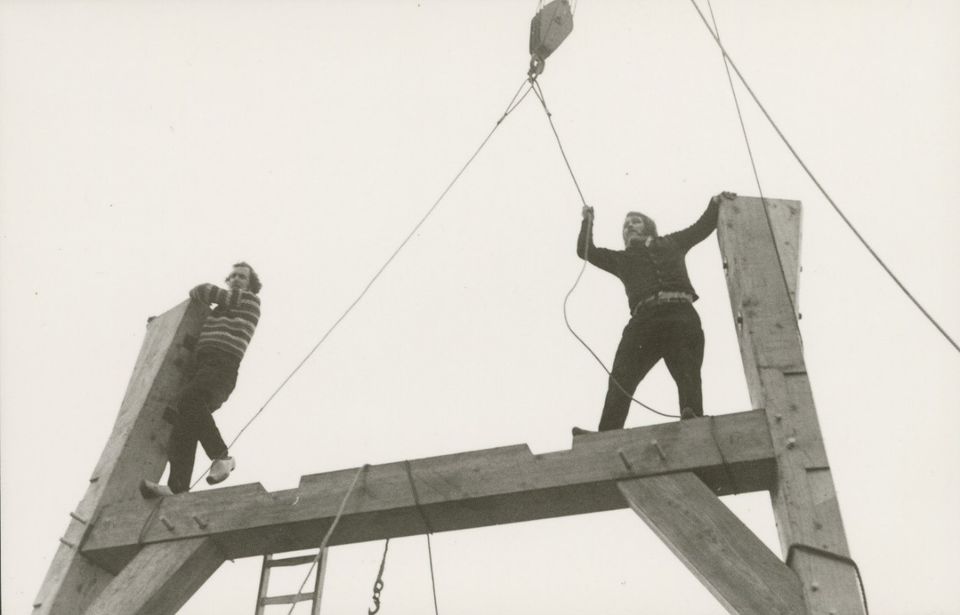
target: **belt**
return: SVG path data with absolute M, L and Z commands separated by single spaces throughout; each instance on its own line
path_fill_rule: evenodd
M 650 305 L 658 305 L 668 303 L 693 303 L 693 295 L 685 292 L 671 291 L 662 291 L 657 293 L 639 301 L 634 308 L 633 314 L 636 314 L 640 308 Z

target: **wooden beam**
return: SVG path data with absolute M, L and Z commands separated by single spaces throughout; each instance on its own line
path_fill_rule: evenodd
M 796 266 L 798 246 L 784 240 L 794 232 L 777 232 L 782 216 L 767 218 L 762 200 L 743 196 L 721 208 L 717 234 L 726 267 L 732 309 L 738 333 L 746 378 L 754 407 L 764 408 L 777 458 L 778 480 L 771 494 L 783 554 L 789 553 L 794 545 L 803 545 L 844 557 L 850 556 L 804 360 L 798 322 L 791 303 L 789 281 Z M 851 564 L 805 550 L 796 552 L 791 564 L 802 580 L 805 600 L 810 613 L 865 613 L 856 571 Z M 799 202 L 767 199 L 772 204 L 784 203 L 782 210 L 794 211 L 793 219 L 799 219 Z
M 714 490 L 730 493 L 768 489 L 774 480 L 772 450 L 765 418 L 761 410 L 576 437 L 570 450 L 534 455 L 523 445 L 415 460 L 410 465 L 423 511 L 436 532 L 624 508 L 625 503 L 616 486 L 616 480 L 667 473 L 695 471 Z M 167 497 L 149 522 L 153 502 L 129 501 L 107 506 L 85 544 L 84 554 L 110 570 L 119 570 L 134 555 L 140 541 L 147 544 L 203 536 L 214 536 L 230 558 L 315 547 L 333 520 L 356 469 L 302 477 L 298 489 L 267 493 L 259 483 Z M 405 462 L 370 466 L 359 481 L 329 545 L 336 545 L 424 533 L 425 527 L 411 490 Z
M 80 556 L 78 549 L 104 505 L 139 497 L 137 486 L 141 478 L 159 479 L 167 459 L 166 448 L 170 426 L 163 418 L 163 412 L 178 390 L 184 369 L 189 366 L 190 350 L 183 345 L 191 335 L 196 336 L 207 308 L 195 303 L 185 302 L 148 322 L 146 335 L 111 434 L 90 479 L 85 495 L 75 510 L 34 603 L 34 615 L 80 615 L 95 597 L 111 582 L 113 575 Z
M 217 569 L 225 559 L 222 553 L 211 538 L 195 538 L 186 540 L 163 543 L 146 546 L 101 593 L 84 615 L 164 615 L 176 613 Z
M 798 201 L 774 199 L 767 199 L 767 210 L 771 226 L 778 248 L 780 262 L 795 314 L 799 315 L 799 276 L 801 268 L 800 263 L 802 209 Z
M 806 613 L 798 576 L 761 542 L 719 499 L 704 483 L 691 473 L 678 473 L 619 482 L 619 489 L 635 512 L 641 517 L 730 613 L 741 615 L 800 615 Z

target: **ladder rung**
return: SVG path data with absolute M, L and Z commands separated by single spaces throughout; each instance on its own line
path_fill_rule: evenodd
M 302 556 L 297 556 L 281 559 L 272 559 L 265 562 L 266 567 L 274 567 L 293 566 L 313 563 L 317 559 L 315 555 L 304 555 Z
M 282 604 L 290 604 L 305 601 L 313 601 L 313 593 L 300 593 L 298 594 L 292 594 L 269 597 L 262 598 L 260 604 L 264 606 Z

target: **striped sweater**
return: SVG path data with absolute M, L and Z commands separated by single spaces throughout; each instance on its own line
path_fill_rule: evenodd
M 239 360 L 242 359 L 260 318 L 260 300 L 257 294 L 243 290 L 227 290 L 212 284 L 200 284 L 190 291 L 190 297 L 206 305 L 217 304 L 202 326 L 196 350 L 215 349 L 233 356 Z

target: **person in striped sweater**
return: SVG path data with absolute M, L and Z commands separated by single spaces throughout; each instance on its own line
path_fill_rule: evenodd
M 168 449 L 170 466 L 168 485 L 164 486 L 145 480 L 141 483 L 141 491 L 145 497 L 165 496 L 189 491 L 198 441 L 213 462 L 206 480 L 210 485 L 224 481 L 236 466 L 211 414 L 228 399 L 236 384 L 239 366 L 259 321 L 261 283 L 254 269 L 247 263 L 241 262 L 234 265 L 226 280 L 228 290 L 212 284 L 200 284 L 188 293 L 192 299 L 206 305 L 216 305 L 203 324 L 196 346 L 196 370 L 180 394 L 178 402 L 178 416 L 172 432 Z

